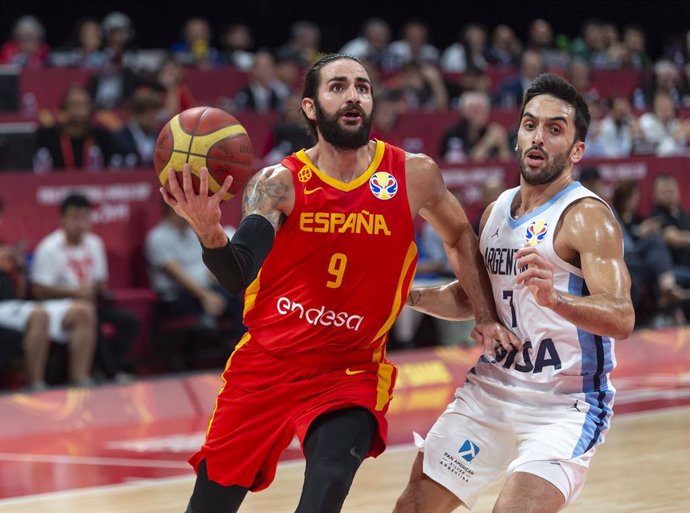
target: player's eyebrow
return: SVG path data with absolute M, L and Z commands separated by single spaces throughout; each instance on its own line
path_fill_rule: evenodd
M 342 76 L 337 76 L 328 80 L 328 83 L 335 82 L 340 82 L 347 81 L 348 77 Z M 365 77 L 356 77 L 355 80 L 357 82 L 364 82 L 370 85 L 371 83 L 369 79 Z
M 545 118 L 550 121 L 560 121 L 567 125 L 568 121 L 567 117 L 563 116 L 553 116 L 551 117 Z M 531 113 L 527 111 L 524 111 L 522 118 L 529 117 L 536 120 L 538 117 Z

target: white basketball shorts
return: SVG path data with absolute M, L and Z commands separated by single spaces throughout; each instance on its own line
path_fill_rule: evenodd
M 62 323 L 67 312 L 74 302 L 70 299 L 56 299 L 52 300 L 38 301 L 14 300 L 6 300 L 0 302 L 0 326 L 20 331 L 24 331 L 28 322 L 29 317 L 34 308 L 41 307 L 48 313 L 49 321 L 49 338 L 56 342 L 67 343 L 69 339 L 69 333 L 63 328 Z
M 540 477 L 553 484 L 564 495 L 566 505 L 576 498 L 583 486 L 589 463 L 609 424 L 613 392 L 602 403 L 602 397 L 606 392 L 559 395 L 547 392 L 509 387 L 499 383 L 489 383 L 471 375 L 463 388 L 457 389 L 454 400 L 431 428 L 425 440 L 415 434 L 417 445 L 424 454 L 422 472 L 456 495 L 468 508 L 472 508 L 478 496 L 502 477 L 513 472 L 526 472 Z

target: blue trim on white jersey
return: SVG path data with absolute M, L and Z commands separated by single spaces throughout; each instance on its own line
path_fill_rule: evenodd
M 574 189 L 582 186 L 579 182 L 575 181 L 559 192 L 542 205 L 537 208 L 533 211 L 517 219 L 514 219 L 511 214 L 511 207 L 515 196 L 519 190 L 519 188 L 516 189 L 512 198 L 507 202 L 506 211 L 506 217 L 508 224 L 511 229 L 514 229 L 541 213 L 550 207 L 564 195 L 568 193 Z
M 614 395 L 614 390 L 607 390 L 595 391 L 585 394 L 586 401 L 589 405 L 589 410 L 586 414 L 581 436 L 572 453 L 573 458 L 584 454 L 597 444 L 601 442 L 601 433 L 607 431 L 612 413 L 611 405 Z
M 610 405 L 613 399 L 614 391 L 608 388 L 607 374 L 612 370 L 613 365 L 611 347 L 611 339 L 592 334 L 578 327 L 577 330 L 582 359 L 581 372 L 583 379 L 583 391 L 589 407 L 582 429 L 581 436 L 573 452 L 572 458 L 585 453 L 600 441 L 601 433 L 607 430 L 612 412 Z M 589 295 L 583 278 L 571 273 L 569 281 L 568 292 L 573 295 L 584 296 Z

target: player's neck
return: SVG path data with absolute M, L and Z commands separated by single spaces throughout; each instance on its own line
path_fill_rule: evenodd
M 338 149 L 331 145 L 325 142 L 320 142 L 307 152 L 314 165 L 321 171 L 335 179 L 346 183 L 352 181 L 366 171 L 372 160 L 373 152 L 370 148 L 374 143 L 371 142 L 359 148 L 351 150 L 346 150 Z
M 541 185 L 531 185 L 527 183 L 522 179 L 519 193 L 511 210 L 515 218 L 519 218 L 529 213 L 547 202 L 559 192 L 574 182 L 570 173 L 565 172 L 553 182 Z

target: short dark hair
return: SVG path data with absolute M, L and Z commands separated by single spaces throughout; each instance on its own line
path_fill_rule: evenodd
M 363 66 L 362 62 L 357 58 L 353 56 L 344 54 L 332 53 L 324 56 L 315 62 L 308 70 L 305 75 L 304 81 L 304 85 L 302 93 L 302 99 L 307 98 L 316 100 L 320 83 L 320 72 L 323 67 L 329 63 L 344 59 L 349 59 Z M 311 134 L 318 140 L 318 136 L 316 122 L 309 119 L 300 107 L 300 110 L 305 119 Z
M 571 105 L 575 108 L 575 118 L 576 140 L 585 141 L 591 118 L 588 107 L 584 99 L 569 82 L 553 74 L 547 73 L 538 76 L 531 84 L 524 94 L 520 114 L 520 119 L 522 119 L 527 103 L 537 96 L 544 95 L 549 95 Z
M 81 208 L 91 208 L 92 204 L 88 198 L 82 194 L 78 193 L 71 193 L 64 198 L 60 206 L 60 216 L 64 215 L 68 208 L 72 207 Z

